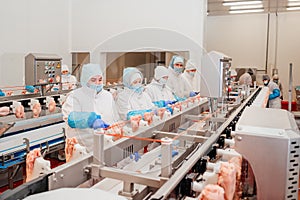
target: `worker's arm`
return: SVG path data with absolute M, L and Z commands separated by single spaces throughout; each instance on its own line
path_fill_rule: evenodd
M 269 100 L 275 99 L 276 98 L 280 96 L 280 90 L 278 89 L 274 89 L 272 93 L 272 94 L 269 95 Z

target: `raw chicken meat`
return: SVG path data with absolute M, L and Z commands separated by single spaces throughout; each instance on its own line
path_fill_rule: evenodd
M 50 166 L 50 161 L 44 160 L 41 155 L 40 149 L 34 149 L 27 154 L 26 159 L 26 182 L 38 177 L 39 175 L 44 174 L 44 172 L 48 171 L 51 169 Z
M 148 125 L 152 124 L 153 120 L 154 113 L 152 112 L 147 112 L 145 113 L 144 114 L 144 120 L 148 122 Z
M 13 93 L 13 91 L 9 90 L 10 91 L 6 91 L 6 96 L 11 96 Z
M 9 114 L 10 110 L 10 108 L 6 106 L 2 106 L 4 107 L 0 107 L 0 116 L 7 116 Z
M 236 172 L 236 185 L 235 198 L 233 199 L 240 199 L 241 191 L 240 184 L 241 174 L 242 158 L 241 156 L 237 156 L 232 158 L 229 160 L 229 164 L 230 163 L 234 164 Z
M 139 127 L 139 123 L 142 118 L 142 116 L 140 115 L 135 115 L 137 116 L 133 116 L 130 118 L 132 130 L 133 132 L 137 131 Z
M 199 197 L 199 200 L 224 200 L 224 189 L 218 185 L 213 184 L 209 184 L 205 186 Z
M 32 110 L 33 114 L 34 119 L 35 118 L 39 117 L 39 116 L 41 112 L 41 104 L 39 103 L 35 103 L 33 106 Z
M 66 162 L 69 162 L 70 158 L 72 157 L 74 149 L 74 145 L 78 143 L 78 140 L 74 137 L 72 138 L 67 138 L 65 144 L 65 150 Z
M 24 110 L 24 106 L 23 105 L 19 105 L 19 107 L 18 105 L 15 111 L 15 114 L 16 118 L 24 118 L 25 114 Z
M 166 111 L 166 108 L 159 108 L 157 111 L 157 115 L 161 118 L 159 119 L 163 119 L 165 111 Z
M 218 181 L 218 185 L 219 185 L 224 188 L 225 194 L 225 199 L 228 200 L 232 200 L 235 194 L 236 182 L 236 171 L 235 166 L 233 163 L 225 162 L 221 163 L 221 164 Z
M 124 131 L 123 128 L 125 124 L 124 122 L 119 122 L 115 123 L 110 126 L 110 128 L 112 131 L 112 133 L 117 135 L 116 137 L 115 135 L 113 139 L 114 141 L 119 139 L 124 135 Z
M 55 111 L 56 107 L 56 102 L 53 100 L 49 103 L 48 108 L 49 112 L 51 113 Z
M 82 156 L 86 154 L 87 154 L 86 148 L 82 146 L 78 143 L 78 140 L 74 137 L 72 138 L 68 138 L 66 139 L 65 154 L 66 158 L 66 162 L 70 162 L 70 161 Z

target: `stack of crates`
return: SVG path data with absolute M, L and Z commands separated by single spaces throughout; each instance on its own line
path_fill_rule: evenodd
M 300 111 L 300 86 L 296 86 L 295 89 L 296 93 L 297 105 L 297 110 Z

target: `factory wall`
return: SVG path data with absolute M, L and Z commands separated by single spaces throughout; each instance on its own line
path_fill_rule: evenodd
M 2 0 L 0 8 L 0 25 L 1 29 L 0 34 L 0 86 L 13 85 L 24 85 L 24 80 L 25 56 L 29 53 L 53 53 L 62 56 L 65 62 L 70 63 L 69 49 L 68 30 L 69 28 L 68 1 L 54 0 L 42 0 L 44 1 L 32 0 L 21 1 L 19 0 Z
M 96 63 L 100 62 L 101 66 L 106 66 L 111 63 L 106 63 L 106 52 L 146 51 L 191 51 L 190 57 L 196 60 L 200 63 L 202 51 L 206 13 L 206 1 L 193 0 L 185 2 L 178 0 L 168 0 L 162 1 L 158 0 L 148 1 L 138 0 L 126 1 L 116 0 L 101 2 L 103 1 L 93 0 L 88 4 L 83 0 L 75 0 L 72 5 L 72 51 L 90 51 L 91 55 L 91 61 Z
M 284 99 L 288 100 L 289 74 L 289 63 L 293 63 L 293 99 L 295 99 L 294 86 L 300 85 L 300 80 L 299 76 L 300 72 L 300 57 L 298 54 L 300 47 L 300 25 L 300 12 L 289 12 L 285 13 L 278 13 L 277 19 L 278 21 L 276 24 L 276 16 L 274 13 L 270 14 L 270 23 L 268 51 L 268 57 L 266 60 L 267 33 L 268 14 L 229 15 L 227 16 L 207 16 L 207 51 L 216 50 L 224 53 L 232 58 L 233 67 L 255 67 L 260 70 L 265 70 L 267 61 L 267 73 L 272 76 L 272 70 L 276 65 L 278 69 L 280 79 L 283 85 L 284 94 Z M 260 75 L 266 72 L 261 71 L 258 78 L 259 83 L 262 76 Z M 276 28 L 278 29 L 277 40 L 276 39 Z M 277 42 L 277 54 L 276 51 L 276 40 Z
M 0 86 L 7 85 L 20 85 L 24 84 L 24 57 L 29 53 L 54 53 L 62 56 L 64 63 L 71 64 L 71 52 L 91 52 L 91 62 L 98 62 L 105 65 L 105 52 L 142 51 L 149 51 L 157 49 L 174 51 L 177 50 L 192 50 L 190 56 L 195 59 L 200 60 L 202 54 L 197 50 L 202 49 L 206 14 L 206 0 L 202 1 L 192 0 L 184 3 L 179 0 L 167 0 L 163 1 L 157 0 L 150 1 L 138 0 L 125 1 L 117 0 L 106 1 L 92 0 L 88 1 L 82 0 L 70 0 L 66 1 L 54 0 L 45 0 L 41 1 L 35 0 L 20 1 L 14 0 L 1 1 L 0 12 L 1 10 L 0 24 L 1 28 L 0 47 Z

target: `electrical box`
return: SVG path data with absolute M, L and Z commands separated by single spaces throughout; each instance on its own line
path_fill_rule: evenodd
M 38 85 L 55 84 L 59 84 L 61 79 L 61 62 L 62 58 L 60 56 L 53 54 L 52 54 L 51 54 L 29 53 L 25 58 L 25 84 L 28 85 L 34 85 L 34 86 Z

